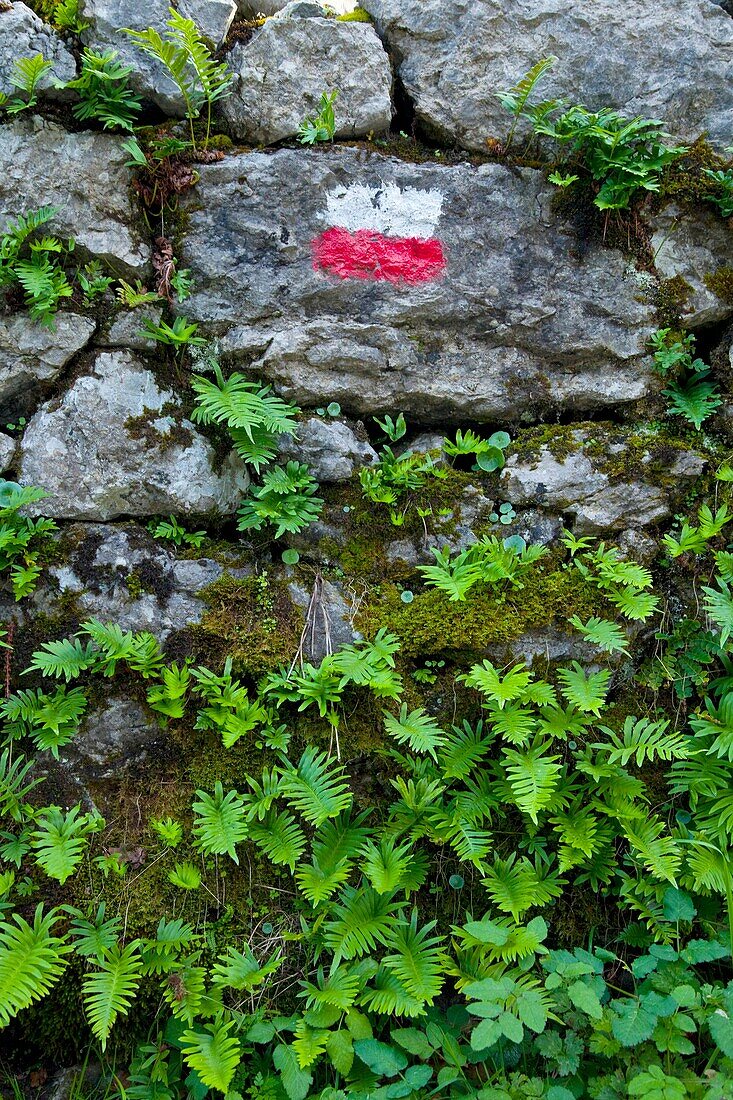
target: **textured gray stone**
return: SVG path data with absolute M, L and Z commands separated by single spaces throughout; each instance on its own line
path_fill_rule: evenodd
M 202 513 L 213 511 L 226 515 L 235 511 L 248 485 L 248 474 L 233 451 L 216 474 L 212 445 L 186 420 L 174 415 L 178 404 L 173 393 L 159 387 L 153 374 L 132 354 L 112 351 L 97 356 L 91 373 L 78 378 L 60 400 L 43 406 L 34 416 L 24 434 L 21 451 L 21 482 L 45 487 L 51 495 L 42 504 L 43 514 L 63 518 L 105 520 L 124 515 L 140 516 L 162 513 Z
M 0 317 L 0 408 L 6 416 L 26 415 L 38 397 L 40 384 L 54 381 L 72 357 L 87 344 L 95 329 L 95 324 L 90 318 L 68 312 L 59 312 L 56 316 L 54 330 L 50 330 L 33 321 L 24 312 Z
M 511 455 L 501 475 L 502 494 L 518 509 L 527 505 L 572 518 L 575 533 L 602 533 L 650 526 L 669 516 L 671 500 L 680 485 L 699 476 L 704 467 L 704 459 L 694 452 L 679 451 L 668 466 L 667 472 L 674 480 L 669 488 L 660 484 L 651 469 L 652 459 L 650 452 L 643 454 L 637 464 L 638 477 L 631 481 L 614 477 L 603 468 L 608 460 L 621 454 L 627 448 L 623 440 L 608 443 L 600 453 L 595 446 L 592 455 L 582 450 L 586 435 L 583 429 L 578 429 L 573 434 L 579 449 L 557 458 L 546 445 L 541 447 L 536 457 L 527 460 Z M 648 478 L 644 477 L 646 467 L 650 467 Z
M 288 0 L 238 0 L 237 9 L 238 18 L 250 20 L 260 15 L 271 16 L 282 9 L 287 6 Z
M 57 206 L 58 212 L 47 228 L 63 237 L 73 236 L 82 250 L 113 265 L 115 273 L 130 276 L 141 276 L 149 260 L 149 249 L 142 230 L 140 213 L 133 204 L 131 189 L 132 173 L 124 164 L 128 158 L 117 136 L 91 132 L 71 133 L 53 123 L 35 117 L 0 126 L 0 162 L 3 166 L 0 182 L 0 230 L 19 214 L 42 205 Z
M 87 714 L 72 744 L 64 750 L 64 760 L 72 765 L 76 776 L 80 776 L 87 781 L 113 778 L 126 768 L 143 762 L 156 748 L 156 743 L 162 739 L 161 731 L 153 715 L 139 702 L 124 696 L 111 696 L 97 709 Z
M 362 635 L 353 627 L 353 606 L 346 598 L 341 588 L 335 584 L 319 577 L 310 591 L 295 583 L 290 584 L 288 589 L 293 602 L 303 610 L 306 620 L 303 638 L 303 656 L 308 660 L 318 663 L 328 654 L 336 651 L 342 646 L 361 639 Z
M 124 33 L 125 29 L 141 31 L 151 27 L 164 37 L 171 4 L 166 0 L 149 0 L 144 5 L 137 0 L 80 0 L 79 8 L 81 17 L 91 25 L 82 35 L 83 42 L 98 49 L 112 48 L 117 51 L 121 61 L 131 66 L 133 70 L 128 79 L 131 87 L 141 95 L 153 102 L 168 114 L 183 116 L 185 112 L 184 100 L 165 70 L 155 59 L 149 57 Z M 234 0 L 184 0 L 177 6 L 182 15 L 193 20 L 217 48 L 225 37 L 236 11 Z
M 16 449 L 16 440 L 10 436 L 0 432 L 0 472 L 6 472 L 11 465 L 13 461 Z
M 149 320 L 155 324 L 159 324 L 162 314 L 162 305 L 156 307 L 153 303 L 130 310 L 120 310 L 116 315 L 106 335 L 99 342 L 107 346 L 124 347 L 140 350 L 149 350 L 155 348 L 157 342 L 144 334 L 143 325 L 145 320 Z
M 377 455 L 369 442 L 360 440 L 354 431 L 347 423 L 337 420 L 325 420 L 318 417 L 311 417 L 299 423 L 297 437 L 280 436 L 279 451 L 284 460 L 295 459 L 308 465 L 319 482 L 334 482 L 348 480 L 357 466 L 377 462 Z
M 710 210 L 701 207 L 693 212 L 670 205 L 652 219 L 653 234 L 651 240 L 657 271 L 663 279 L 681 277 L 690 287 L 690 296 L 683 314 L 685 325 L 694 328 L 719 322 L 733 315 L 733 303 L 724 301 L 712 292 L 706 284 L 705 277 L 713 275 L 721 268 L 730 266 L 733 255 L 733 234 L 728 224 Z
M 172 545 L 152 537 L 145 528 L 132 523 L 122 525 L 75 523 L 64 528 L 60 546 L 63 562 L 50 566 L 43 576 L 38 589 L 28 600 L 28 617 L 31 621 L 38 612 L 53 613 L 59 593 L 71 596 L 83 615 L 91 615 L 103 621 L 115 621 L 125 630 L 149 630 L 163 643 L 171 632 L 199 622 L 207 607 L 199 595 L 201 589 L 219 578 L 226 567 L 211 559 L 179 560 Z M 246 570 L 229 568 L 231 575 L 242 576 Z
M 644 301 L 620 254 L 586 242 L 581 249 L 572 229 L 552 212 L 552 190 L 538 171 L 512 171 L 497 165 L 444 167 L 417 165 L 341 147 L 330 151 L 285 150 L 230 156 L 215 165 L 202 165 L 196 193 L 181 200 L 191 226 L 182 246 L 182 263 L 191 269 L 196 288 L 184 311 L 221 337 L 222 349 L 277 385 L 285 395 L 303 406 L 319 405 L 327 395 L 352 416 L 401 409 L 426 421 L 465 421 L 468 409 L 476 420 L 500 420 L 524 414 L 535 419 L 548 409 L 589 409 L 635 401 L 660 387 L 643 352 L 645 336 L 654 326 L 653 304 Z M 444 274 L 418 285 L 342 278 L 314 270 L 311 241 L 334 224 L 353 231 L 363 223 L 395 236 L 439 237 L 448 263 Z
M 9 95 L 17 94 L 17 89 L 11 85 L 10 79 L 15 73 L 15 61 L 41 54 L 45 60 L 53 62 L 53 67 L 39 80 L 38 89 L 51 98 L 58 98 L 61 93 L 54 87 L 56 81 L 67 82 L 76 76 L 76 63 L 72 54 L 67 50 L 58 34 L 22 2 L 14 2 L 7 10 L 0 6 L 0 92 Z
M 389 127 L 392 113 L 390 95 L 392 76 L 389 60 L 371 24 L 330 20 L 317 5 L 296 4 L 288 6 L 258 29 L 246 44 L 237 44 L 227 58 L 236 76 L 233 94 L 221 100 L 220 110 L 233 136 L 252 142 L 270 144 L 296 135 L 305 117 L 317 115 L 322 92 L 338 90 L 335 113 L 338 137 L 352 137 L 383 131 Z M 313 7 L 318 18 L 309 14 Z
M 707 130 L 711 140 L 728 146 L 733 128 L 733 26 L 728 15 L 709 0 L 661 0 L 653 5 L 644 0 L 624 0 L 622 4 L 601 0 L 580 4 L 573 0 L 366 0 L 362 5 L 374 17 L 378 30 L 398 63 L 397 73 L 414 105 L 418 120 L 432 133 L 470 149 L 485 150 L 487 137 L 504 138 L 512 120 L 494 94 L 512 86 L 541 58 L 554 54 L 559 60 L 537 90 L 537 99 L 560 97 L 596 110 L 604 106 L 616 107 L 629 116 L 660 117 L 673 135 L 690 140 Z

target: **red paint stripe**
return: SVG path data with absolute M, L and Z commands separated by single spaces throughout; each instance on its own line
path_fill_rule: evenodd
M 344 228 L 334 227 L 322 233 L 312 241 L 314 269 L 345 279 L 351 278 L 414 285 L 434 280 L 445 270 L 446 262 L 441 242 L 437 238 L 388 237 L 374 230 L 362 229 L 352 233 Z

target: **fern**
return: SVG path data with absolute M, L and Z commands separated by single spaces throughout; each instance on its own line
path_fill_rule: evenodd
M 439 755 L 439 762 L 442 773 L 446 779 L 464 779 L 471 775 L 476 767 L 487 754 L 491 746 L 491 737 L 484 734 L 483 721 L 479 720 L 475 729 L 464 719 L 463 728 L 453 725 L 450 733 L 445 734 Z
M 584 624 L 577 615 L 570 618 L 569 622 L 580 632 L 587 641 L 610 653 L 619 652 L 627 654 L 626 644 L 628 640 L 624 631 L 617 625 L 607 620 L 594 617 L 589 618 Z
M 501 708 L 508 702 L 522 698 L 531 681 L 531 675 L 526 669 L 523 663 L 517 664 L 504 675 L 488 660 L 484 660 L 481 665 L 474 665 L 468 674 L 461 675 L 457 678 L 464 681 L 468 687 L 479 690 L 484 696 Z
M 410 995 L 423 1004 L 432 1005 L 442 989 L 445 978 L 446 957 L 442 947 L 443 937 L 429 935 L 436 925 L 435 920 L 418 929 L 418 909 L 413 909 L 409 923 L 401 922 L 388 937 L 387 944 L 390 953 L 383 957 L 382 965 L 392 972 Z
M 562 694 L 568 702 L 582 712 L 598 714 L 605 701 L 611 678 L 610 670 L 603 670 L 596 673 L 589 673 L 575 660 L 569 668 L 559 668 L 557 675 L 561 685 Z
M 21 1011 L 46 995 L 60 977 L 66 965 L 65 955 L 71 951 L 71 945 L 66 944 L 62 938 L 53 935 L 53 929 L 59 918 L 59 910 L 53 909 L 44 916 L 43 905 L 39 904 L 36 908 L 32 926 L 18 913 L 13 914 L 12 921 L 1 921 L 0 926 L 0 1028 L 4 1026 Z
M 351 790 L 344 779 L 344 767 L 330 763 L 327 753 L 318 751 L 310 745 L 302 755 L 297 767 L 283 770 L 282 790 L 285 800 L 309 822 L 317 827 L 322 825 L 329 818 L 334 818 L 350 807 L 352 800 Z
M 175 965 L 181 952 L 191 944 L 194 938 L 193 927 L 179 919 L 167 921 L 161 917 L 156 931 L 155 938 L 146 940 L 142 947 L 143 970 L 144 974 L 162 974 L 170 971 Z
M 69 691 L 60 686 L 51 696 L 38 691 L 20 691 L 0 704 L 0 713 L 7 723 L 6 729 L 11 736 L 31 736 L 38 750 L 48 750 L 58 760 L 58 750 L 73 739 L 86 706 L 86 698 L 79 688 Z
M 502 760 L 514 801 L 518 808 L 529 816 L 533 823 L 537 825 L 539 813 L 552 804 L 563 769 L 559 755 L 550 755 L 548 743 L 538 740 L 532 747 L 522 750 L 504 749 Z
M 366 840 L 363 850 L 363 858 L 361 869 L 375 891 L 380 894 L 393 894 L 401 885 L 403 876 L 410 866 L 413 856 L 412 845 L 408 842 L 399 845 L 394 837 L 382 837 L 377 845 L 373 840 Z
M 539 862 L 534 865 L 525 857 L 517 858 L 515 853 L 504 860 L 495 858 L 482 881 L 495 905 L 503 912 L 510 914 L 515 921 L 519 921 L 524 913 L 533 907 L 541 907 L 556 897 L 561 896 L 565 880 L 550 872 L 541 870 Z
M 607 726 L 598 727 L 609 738 L 610 746 L 602 743 L 596 744 L 591 747 L 604 752 L 610 763 L 620 763 L 625 767 L 633 756 L 636 767 L 641 767 L 645 762 L 657 759 L 668 760 L 685 759 L 691 751 L 688 738 L 679 733 L 666 734 L 670 720 L 651 721 L 644 718 L 638 719 L 634 716 L 626 716 L 622 737 Z M 733 754 L 733 741 L 730 749 Z
M 235 863 L 240 863 L 235 846 L 248 835 L 246 820 L 245 804 L 242 798 L 233 790 L 224 795 L 221 781 L 216 781 L 213 796 L 202 790 L 196 790 L 198 801 L 194 802 L 192 809 L 195 816 L 193 832 L 195 846 L 206 855 L 217 854 L 228 854 Z
M 729 584 L 718 576 L 718 589 L 703 585 L 703 591 L 705 595 L 704 606 L 706 613 L 719 629 L 720 633 L 720 645 L 725 646 L 733 631 L 733 597 Z
M 40 649 L 33 653 L 30 664 L 24 672 L 40 671 L 43 675 L 66 679 L 67 683 L 76 678 L 84 671 L 93 667 L 95 660 L 95 653 L 91 643 L 82 644 L 78 638 L 44 642 Z
M 25 100 L 17 96 L 9 100 L 3 104 L 5 110 L 11 115 L 16 114 L 23 110 L 36 106 L 40 81 L 53 69 L 54 62 L 45 60 L 40 53 L 30 57 L 17 59 L 14 63 L 14 68 L 8 78 L 10 85 L 27 96 Z
M 83 857 L 86 848 L 88 835 L 104 827 L 104 820 L 96 812 L 80 815 L 81 806 L 78 804 L 66 813 L 58 806 L 46 806 L 38 815 L 36 820 L 39 827 L 32 833 L 31 844 L 37 854 L 37 860 L 48 876 L 57 879 L 62 885 L 73 873 Z
M 0 756 L 0 815 L 10 817 L 17 822 L 21 822 L 27 815 L 29 808 L 24 800 L 29 793 L 44 780 L 40 777 L 28 780 L 28 776 L 32 771 L 34 764 L 34 760 L 28 760 L 22 755 L 18 755 L 14 761 L 10 749 L 6 747 Z
M 244 990 L 250 992 L 258 986 L 264 983 L 269 976 L 277 972 L 284 960 L 281 951 L 276 952 L 261 966 L 247 945 L 242 953 L 230 945 L 225 953 L 219 957 L 211 972 L 214 985 L 239 991 Z
M 680 415 L 699 431 L 703 423 L 722 403 L 722 399 L 715 383 L 709 380 L 710 371 L 705 369 L 684 382 L 673 382 L 663 393 L 670 401 L 669 414 Z
M 278 865 L 286 865 L 293 872 L 307 845 L 306 838 L 296 819 L 288 812 L 271 810 L 266 816 L 262 824 L 251 824 L 249 828 L 250 837 L 272 862 Z
M 733 692 L 728 692 L 721 700 L 717 708 L 707 697 L 705 701 L 706 711 L 697 716 L 690 719 L 690 725 L 697 736 L 707 738 L 712 737 L 713 741 L 705 745 L 705 751 L 710 754 L 733 761 Z
M 652 817 L 645 819 L 637 819 L 633 826 L 629 823 L 624 828 L 624 833 L 634 854 L 640 857 L 647 871 L 657 878 L 668 881 L 674 886 L 682 860 L 681 853 L 674 838 L 662 836 L 665 826 L 661 820 Z
M 407 704 L 403 703 L 398 718 L 386 711 L 383 712 L 386 731 L 400 744 L 408 743 L 412 751 L 421 754 L 429 754 L 437 763 L 437 751 L 444 743 L 445 733 L 421 707 L 408 713 Z
M 189 120 L 192 146 L 196 149 L 196 141 L 193 120 L 198 116 L 203 105 L 207 106 L 207 121 L 204 148 L 208 145 L 211 121 L 211 107 L 216 100 L 230 93 L 230 88 L 233 78 L 224 62 L 216 62 L 198 31 L 193 21 L 186 19 L 171 7 L 164 38 L 152 27 L 144 31 L 124 30 L 144 52 L 162 64 L 177 87 L 186 105 L 186 116 Z
M 205 424 L 217 423 L 226 425 L 233 434 L 236 447 L 242 458 L 257 468 L 264 457 L 261 453 L 263 448 L 271 449 L 273 458 L 276 452 L 276 437 L 281 434 L 294 435 L 297 427 L 296 417 L 300 409 L 271 394 L 271 387 L 246 380 L 243 375 L 235 372 L 225 380 L 217 363 L 214 367 L 215 378 L 213 382 L 201 376 L 193 376 L 192 387 L 197 396 L 192 419 Z
M 336 968 L 341 959 L 359 958 L 375 951 L 378 944 L 386 945 L 389 935 L 397 924 L 397 911 L 399 907 L 390 894 L 380 894 L 368 887 L 360 890 L 347 886 L 341 894 L 341 902 L 333 906 L 331 919 L 324 924 L 323 940 L 327 949 L 333 953 L 332 971 Z
M 318 486 L 306 465 L 291 460 L 285 467 L 274 466 L 265 473 L 262 485 L 254 489 L 239 509 L 237 526 L 239 531 L 260 530 L 268 523 L 275 527 L 275 538 L 281 538 L 285 533 L 296 534 L 319 517 L 324 500 L 317 496 Z
M 342 965 L 325 977 L 323 967 L 317 971 L 317 985 L 307 981 L 300 981 L 303 991 L 297 995 L 306 999 L 306 1007 L 309 1009 L 327 1006 L 346 1012 L 354 1005 L 364 981 L 354 969 Z
M 99 963 L 99 969 L 88 976 L 83 982 L 83 995 L 87 1014 L 93 1034 L 99 1041 L 104 1052 L 113 1025 L 118 1016 L 127 1014 L 139 985 L 142 968 L 142 962 L 139 950 L 139 941 L 135 940 L 121 950 L 118 944 L 103 950 Z
M 551 55 L 539 61 L 509 90 L 497 93 L 497 97 L 503 107 L 514 115 L 514 120 L 504 146 L 507 151 L 511 146 L 517 125 L 536 86 L 543 76 L 556 62 L 557 58 Z
M 181 1035 L 180 1042 L 185 1060 L 189 1067 L 196 1072 L 204 1086 L 227 1093 L 235 1072 L 240 1062 L 241 1048 L 239 1041 L 230 1033 L 235 1026 L 234 1019 L 226 1020 L 220 1015 L 211 1023 L 202 1025 L 202 1030 L 189 1029 Z
M 69 910 L 76 915 L 71 923 L 70 930 L 75 937 L 74 949 L 76 953 L 85 958 L 93 957 L 101 959 L 106 951 L 113 947 L 117 942 L 121 927 L 121 920 L 118 916 L 105 919 L 106 904 L 101 901 L 93 920 L 88 920 L 77 910 Z

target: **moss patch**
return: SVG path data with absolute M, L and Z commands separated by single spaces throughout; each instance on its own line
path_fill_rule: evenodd
M 709 290 L 725 303 L 733 304 L 733 267 L 725 266 L 718 269 L 715 273 L 706 275 L 704 281 Z
M 297 650 L 301 629 L 301 619 L 288 594 L 286 583 L 272 579 L 265 571 L 256 576 L 235 579 L 228 573 L 204 589 L 199 595 L 210 605 L 201 622 L 191 629 L 198 659 L 206 665 L 220 667 L 228 655 L 237 675 L 258 678 L 265 673 L 291 661 Z

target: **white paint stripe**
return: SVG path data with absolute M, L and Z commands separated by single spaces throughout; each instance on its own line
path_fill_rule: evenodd
M 410 187 L 402 189 L 392 182 L 374 186 L 358 183 L 332 189 L 326 196 L 326 218 L 329 226 L 343 228 L 353 232 L 362 229 L 373 229 L 387 235 L 428 238 L 434 236 L 436 227 L 442 212 L 443 196 L 439 190 L 421 190 Z

